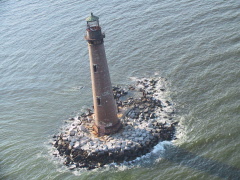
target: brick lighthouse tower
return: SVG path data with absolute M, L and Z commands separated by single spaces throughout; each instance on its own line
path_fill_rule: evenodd
M 88 43 L 89 56 L 90 62 L 91 75 L 92 87 L 93 98 L 94 108 L 94 123 L 93 128 L 96 133 L 99 136 L 111 134 L 117 132 L 122 126 L 117 116 L 117 110 L 116 101 L 114 100 L 112 87 L 109 73 L 103 40 L 106 35 L 101 32 L 101 28 L 99 25 L 99 18 L 91 13 L 91 15 L 86 19 L 87 23 L 86 35 L 85 38 Z

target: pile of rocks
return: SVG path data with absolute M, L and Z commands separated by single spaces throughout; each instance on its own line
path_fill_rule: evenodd
M 124 161 L 130 161 L 151 151 L 154 146 L 160 141 L 167 140 L 171 140 L 174 138 L 175 126 L 178 122 L 172 122 L 174 110 L 171 101 L 166 99 L 165 90 L 165 86 L 166 80 L 162 78 L 154 79 L 145 79 L 147 78 L 138 80 L 136 86 L 129 86 L 127 90 L 120 87 L 113 87 L 114 96 L 117 102 L 119 117 L 124 127 L 117 133 L 100 137 L 96 137 L 92 128 L 93 120 L 91 111 L 89 108 L 87 113 L 83 113 L 81 116 L 69 119 L 68 125 L 63 128 L 63 132 L 61 134 L 54 136 L 54 146 L 57 149 L 54 153 L 55 156 L 63 156 L 65 159 L 65 164 L 69 166 L 71 170 L 77 167 L 90 169 L 99 167 L 113 162 L 120 163 Z

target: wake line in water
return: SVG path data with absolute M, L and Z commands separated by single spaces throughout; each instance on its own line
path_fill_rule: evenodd
M 175 145 L 171 142 L 167 141 L 163 141 L 163 142 L 158 143 L 151 152 L 141 157 L 135 158 L 137 159 L 132 162 L 130 162 L 130 164 L 126 162 L 117 166 L 116 165 L 117 170 L 124 170 L 129 169 L 135 167 L 150 167 L 155 163 L 157 163 L 162 160 L 167 160 L 171 162 L 186 166 L 186 167 L 211 174 L 211 175 L 226 179 L 236 180 L 240 180 L 240 169 L 208 158 L 203 157 L 188 151 Z

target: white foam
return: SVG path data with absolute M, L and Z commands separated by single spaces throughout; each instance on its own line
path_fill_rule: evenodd
M 114 164 L 114 167 L 118 170 L 120 171 L 128 169 L 140 167 L 149 164 L 153 164 L 160 161 L 162 158 L 164 154 L 166 149 L 165 148 L 166 145 L 170 145 L 173 143 L 169 141 L 161 141 L 163 142 L 159 142 L 156 146 L 155 145 L 152 151 L 140 157 L 138 157 L 134 160 L 129 162 L 124 162 L 118 165 Z
M 187 138 L 186 134 L 186 130 L 184 125 L 185 119 L 185 117 L 181 116 L 183 117 L 177 117 L 179 118 L 178 123 L 178 125 L 176 129 L 175 134 L 176 140 L 173 140 L 173 143 L 177 145 L 180 145 L 184 143 L 184 141 L 185 143 Z

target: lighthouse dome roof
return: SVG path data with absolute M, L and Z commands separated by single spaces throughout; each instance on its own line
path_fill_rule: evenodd
M 91 13 L 91 16 L 87 17 L 86 20 L 87 22 L 98 21 L 99 19 L 99 17 L 93 15 L 93 13 Z

